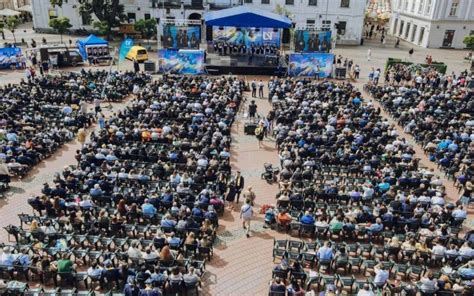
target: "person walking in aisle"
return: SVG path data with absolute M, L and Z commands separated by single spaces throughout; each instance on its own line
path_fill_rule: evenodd
M 251 219 L 253 215 L 253 209 L 251 203 L 251 202 L 248 198 L 245 202 L 245 204 L 241 207 L 240 216 L 241 220 L 242 218 L 242 223 L 243 227 L 246 231 L 246 235 L 248 239 L 250 236 Z
M 251 84 L 252 92 L 252 97 L 256 97 L 257 88 L 257 84 L 255 80 L 252 80 Z
M 370 61 L 371 59 L 372 52 L 370 47 L 367 52 L 367 60 Z

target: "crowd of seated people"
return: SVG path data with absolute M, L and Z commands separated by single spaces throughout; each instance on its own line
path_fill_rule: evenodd
M 459 202 L 455 204 L 448 201 L 443 183 L 434 171 L 421 167 L 412 146 L 403 138 L 399 136 L 395 126 L 379 115 L 381 111 L 362 98 L 361 94 L 350 84 L 317 81 L 304 79 L 272 79 L 269 84 L 275 118 L 273 130 L 279 152 L 281 169 L 279 184 L 280 188 L 275 207 L 267 210 L 265 217 L 267 223 L 291 234 L 326 240 L 357 241 L 350 251 L 341 249 L 341 244 L 336 245 L 320 242 L 318 247 L 312 249 L 314 264 L 328 267 L 329 272 L 346 265 L 337 261 L 337 254 L 348 258 L 355 258 L 362 254 L 368 254 L 366 260 L 409 264 L 410 270 L 417 271 L 420 264 L 433 266 L 446 261 L 456 275 L 456 269 L 474 259 L 473 242 L 459 238 L 460 228 L 467 215 L 465 207 Z M 289 273 L 284 276 L 275 274 L 279 281 L 307 289 L 306 281 L 301 281 L 303 274 L 294 276 Z M 301 254 L 302 247 L 295 253 L 290 252 L 292 248 L 289 242 L 282 258 L 300 266 L 306 255 Z M 448 261 L 446 252 L 441 251 L 439 245 L 446 245 L 451 254 Z M 371 289 L 385 286 L 375 280 Z M 384 238 L 391 238 L 383 247 Z M 299 293 L 287 290 L 291 296 Z M 388 272 L 388 266 L 379 267 Z
M 373 95 L 398 121 L 404 128 L 407 133 L 412 134 L 416 141 L 424 148 L 430 159 L 438 164 L 446 173 L 449 177 L 453 177 L 460 186 L 464 188 L 463 200 L 466 204 L 471 200 L 472 186 L 474 176 L 473 151 L 473 143 L 474 135 L 473 131 L 474 121 L 472 117 L 474 110 L 473 89 L 468 87 L 472 75 L 465 72 L 458 76 L 452 75 L 440 80 L 441 74 L 437 73 L 434 78 L 422 73 L 416 74 L 413 83 L 401 85 L 397 87 L 387 86 L 382 86 L 371 89 Z
M 217 179 L 230 176 L 230 156 L 228 152 L 231 142 L 230 131 L 241 97 L 243 82 L 233 78 L 166 77 L 147 84 L 140 89 L 125 109 L 114 114 L 108 119 L 104 128 L 92 134 L 91 139 L 77 153 L 78 164 L 67 168 L 54 178 L 53 184 L 45 184 L 41 194 L 28 200 L 37 215 L 20 215 L 21 225 L 7 227 L 9 234 L 14 236 L 18 243 L 5 249 L 16 256 L 25 250 L 29 261 L 21 265 L 29 279 L 40 280 L 44 286 L 52 282 L 64 288 L 68 283 L 96 283 L 104 289 L 154 289 L 161 292 L 174 293 L 196 289 L 206 261 L 212 257 L 212 248 L 218 223 L 218 215 L 224 210 L 223 193 L 219 188 Z M 0 259 L 0 264 L 10 279 L 21 278 L 16 260 L 12 262 Z
M 92 124 L 93 117 L 87 111 L 87 101 L 91 101 L 95 96 L 100 102 L 103 81 L 107 78 L 107 72 L 92 73 L 83 70 L 80 74 L 72 73 L 59 76 L 44 76 L 16 85 L 6 85 L 0 90 L 2 109 L 0 116 L 0 157 L 7 165 L 10 172 L 14 175 L 24 176 L 28 169 L 57 150 L 66 142 L 72 139 L 80 128 L 86 128 Z M 114 100 L 120 100 L 133 92 L 133 85 L 129 86 L 129 81 L 139 85 L 147 81 L 149 77 L 141 74 L 123 73 L 116 72 L 109 77 L 110 89 L 104 93 Z

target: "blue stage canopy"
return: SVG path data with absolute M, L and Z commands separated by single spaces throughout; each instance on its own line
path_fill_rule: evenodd
M 207 26 L 223 26 L 246 27 L 282 28 L 290 28 L 292 24 L 291 20 L 288 18 L 280 15 L 246 6 L 240 6 L 232 8 L 216 11 L 206 13 L 204 17 Z
M 108 45 L 107 41 L 92 34 L 87 37 L 87 38 L 80 40 L 76 41 L 76 44 L 83 59 L 86 60 L 87 58 L 86 46 L 97 45 Z

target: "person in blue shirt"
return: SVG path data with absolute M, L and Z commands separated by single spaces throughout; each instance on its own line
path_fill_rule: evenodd
M 168 188 L 162 195 L 161 200 L 162 204 L 167 205 L 172 205 L 173 200 L 173 196 L 170 190 Z
M 204 217 L 204 214 L 201 208 L 196 206 L 192 209 L 191 214 L 192 212 L 192 216 L 199 217 Z
M 329 261 L 333 259 L 334 255 L 334 253 L 330 242 L 326 241 L 323 246 L 318 249 L 317 254 L 316 254 L 318 259 L 321 261 Z
M 142 208 L 142 212 L 144 216 L 148 217 L 152 217 L 156 214 L 157 210 L 149 201 L 149 199 L 145 199 L 144 203 L 141 208 Z
M 103 193 L 101 189 L 99 184 L 95 184 L 93 188 L 89 190 L 91 191 L 89 192 L 91 197 L 94 198 L 99 198 L 101 197 Z
M 315 221 L 314 216 L 308 211 L 307 210 L 303 216 L 302 216 L 300 220 L 301 224 L 308 225 L 314 225 Z
M 176 221 L 172 219 L 171 215 L 168 212 L 163 218 L 161 221 L 161 226 L 170 228 L 174 228 L 176 225 Z
M 372 224 L 367 228 L 366 229 L 369 235 L 377 234 L 383 230 L 383 226 L 382 221 L 380 218 L 377 218 L 376 221 L 376 223 Z

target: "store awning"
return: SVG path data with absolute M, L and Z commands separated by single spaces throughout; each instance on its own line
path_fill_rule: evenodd
M 207 26 L 223 26 L 246 27 L 282 28 L 290 28 L 292 24 L 291 20 L 289 18 L 273 13 L 246 6 L 240 6 L 232 8 L 209 12 L 204 15 L 205 22 Z
M 4 9 L 0 10 L 0 16 L 7 16 L 5 17 L 13 16 L 17 16 L 21 14 L 20 12 L 16 11 L 6 8 L 7 9 Z

